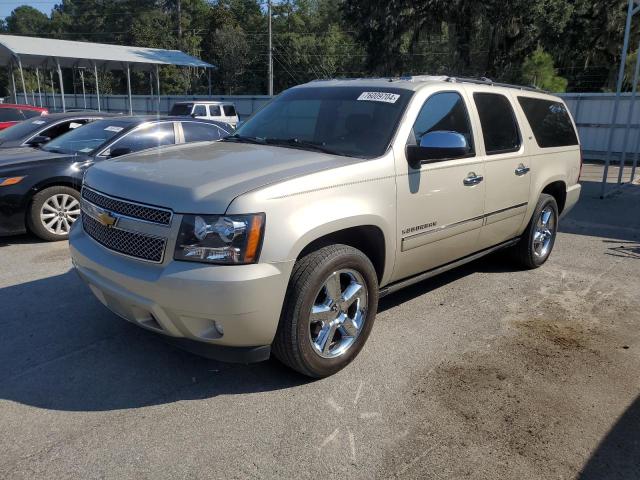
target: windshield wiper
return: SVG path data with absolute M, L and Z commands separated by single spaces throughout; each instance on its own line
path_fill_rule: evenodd
M 243 136 L 238 134 L 234 134 L 223 138 L 222 141 L 234 141 L 244 143 L 248 143 L 264 145 L 266 143 L 265 139 L 257 137 Z
M 278 138 L 265 138 L 265 142 L 268 144 L 289 146 L 294 147 L 305 149 L 309 149 L 317 151 L 324 153 L 335 155 L 345 155 L 345 154 L 324 146 L 325 144 L 302 140 L 295 138 L 284 139 Z

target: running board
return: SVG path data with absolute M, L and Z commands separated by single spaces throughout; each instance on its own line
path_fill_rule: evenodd
M 414 284 L 433 277 L 452 269 L 456 268 L 465 264 L 471 262 L 496 251 L 516 244 L 521 239 L 518 237 L 486 249 L 433 269 L 409 278 L 397 282 L 381 288 L 378 297 L 382 297 Z

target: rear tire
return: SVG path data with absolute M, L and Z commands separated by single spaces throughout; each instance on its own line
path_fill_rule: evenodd
M 349 364 L 357 355 L 368 338 L 374 323 L 378 301 L 378 282 L 376 272 L 370 260 L 364 253 L 350 246 L 337 244 L 322 248 L 299 259 L 293 269 L 273 347 L 273 353 L 282 363 L 309 377 L 320 378 L 334 374 Z
M 32 233 L 45 241 L 57 241 L 67 239 L 71 226 L 80 216 L 80 195 L 78 191 L 72 188 L 64 186 L 53 186 L 44 189 L 34 195 L 27 218 L 27 224 Z
M 525 231 L 522 235 L 518 243 L 513 247 L 511 251 L 516 262 L 523 267 L 527 269 L 532 269 L 540 267 L 546 262 L 550 255 L 554 245 L 557 232 L 559 214 L 556 200 L 553 196 L 546 194 L 541 194 L 533 214 Z

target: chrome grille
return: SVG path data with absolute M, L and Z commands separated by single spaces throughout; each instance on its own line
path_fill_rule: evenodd
M 148 261 L 162 263 L 166 243 L 165 239 L 105 226 L 90 216 L 83 212 L 82 217 L 83 227 L 86 233 L 99 243 L 109 249 L 125 255 Z
M 172 216 L 172 212 L 168 210 L 152 207 L 142 205 L 132 202 L 116 199 L 97 192 L 85 187 L 82 190 L 82 197 L 96 205 L 118 214 L 154 223 L 165 225 L 170 225 Z

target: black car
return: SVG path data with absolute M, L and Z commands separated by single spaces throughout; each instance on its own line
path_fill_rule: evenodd
M 91 121 L 113 116 L 115 115 L 110 113 L 88 112 L 70 112 L 65 113 L 58 113 L 41 116 L 25 120 L 7 129 L 0 131 L 0 159 L 2 156 L 2 149 L 21 147 L 35 147 L 43 144 L 78 127 L 82 126 Z
M 216 141 L 232 133 L 232 129 L 227 124 L 205 120 L 134 116 L 130 117 L 115 117 L 94 121 L 73 130 L 37 148 L 19 148 L 0 150 L 0 235 L 23 233 L 28 229 L 42 239 L 51 241 L 66 239 L 72 224 L 80 215 L 80 190 L 84 171 L 94 163 L 134 152 L 168 145 L 202 141 Z

